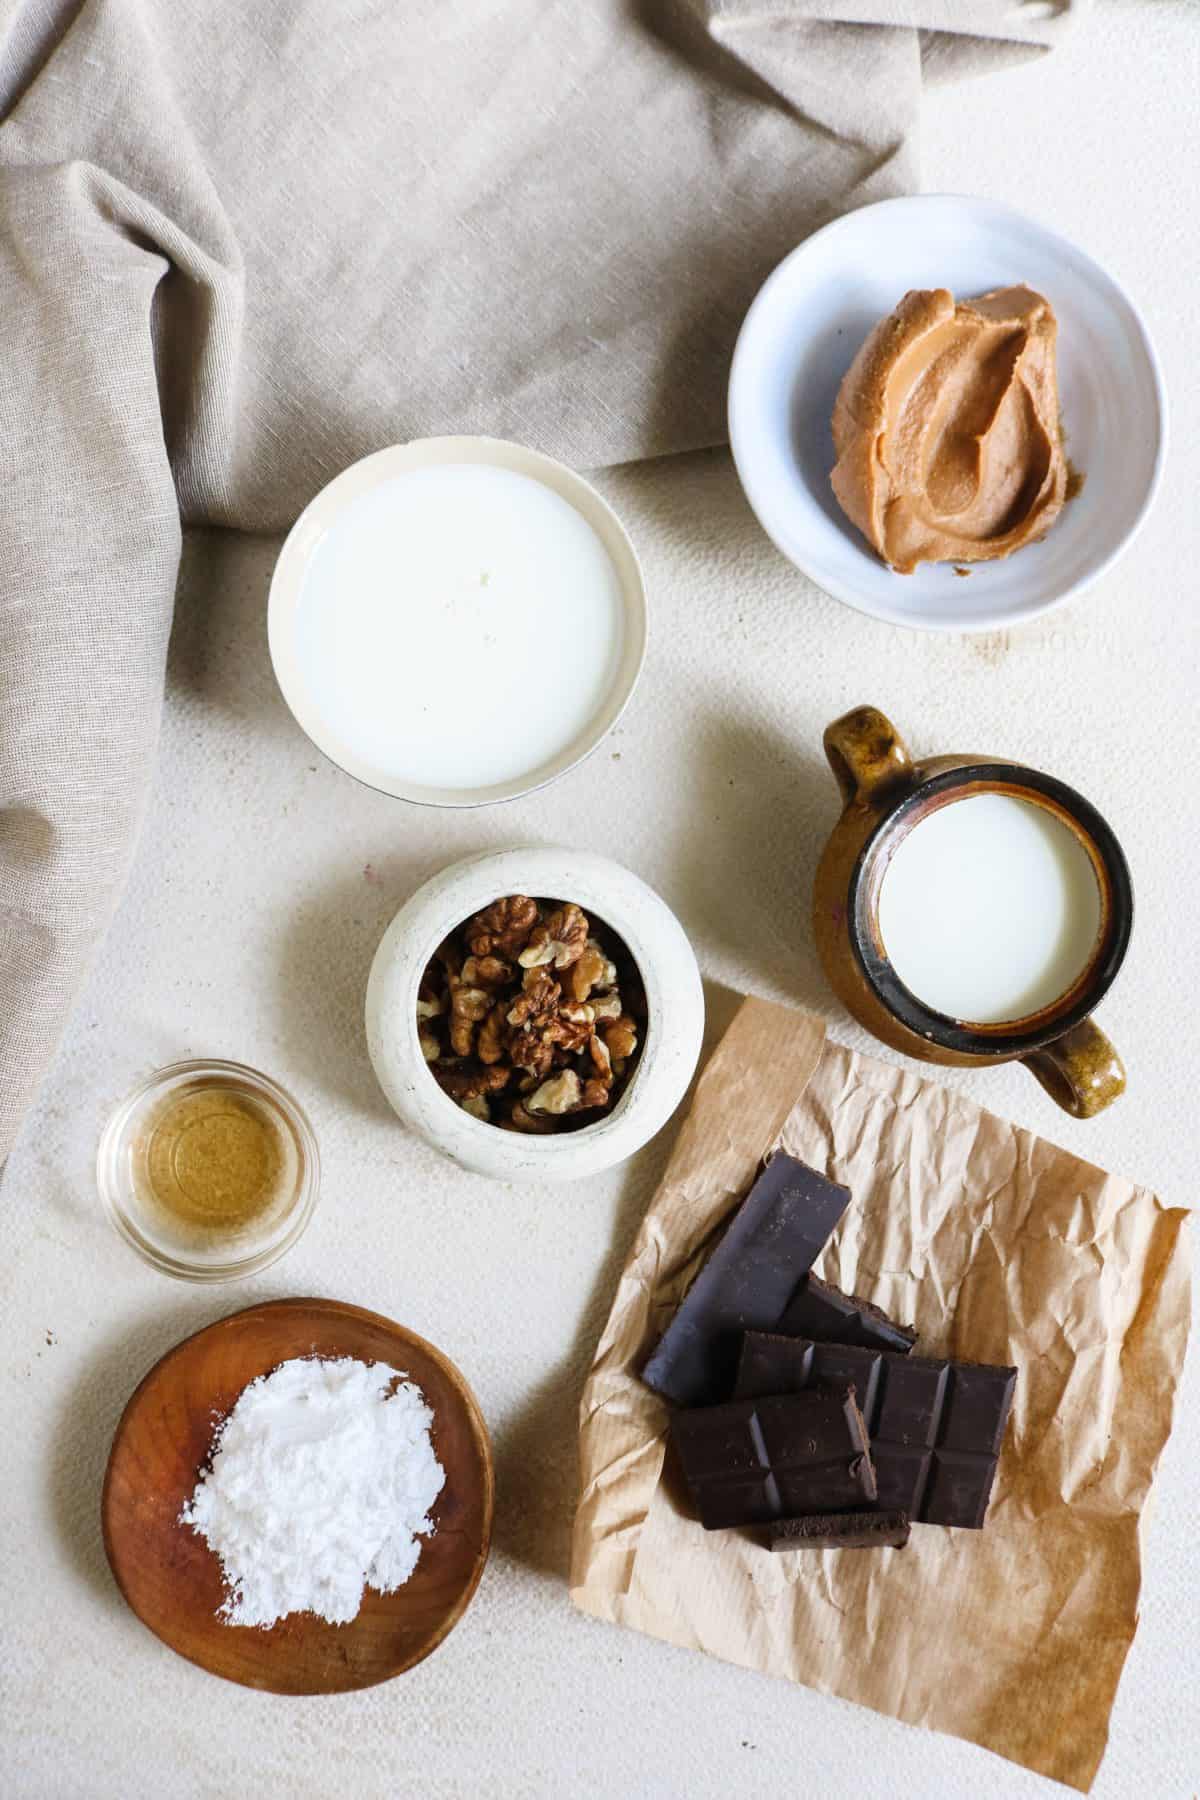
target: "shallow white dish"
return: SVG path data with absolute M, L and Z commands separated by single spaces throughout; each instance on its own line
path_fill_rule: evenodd
M 755 514 L 782 553 L 830 594 L 865 613 L 894 623 L 933 630 L 997 629 L 1033 618 L 1085 590 L 1111 565 L 1142 523 L 1158 486 L 1166 448 L 1166 399 L 1159 365 L 1144 322 L 1123 288 L 1085 253 L 1032 219 L 992 201 L 954 196 L 916 196 L 885 201 L 843 216 L 804 242 L 773 272 L 748 311 L 733 358 L 729 392 L 729 435 L 739 476 Z M 1085 481 L 1041 544 L 1028 546 L 1002 562 L 975 564 L 969 577 L 957 576 L 949 565 L 923 565 L 907 577 L 890 572 L 840 510 L 829 482 L 834 459 L 830 420 L 840 381 L 869 330 L 912 288 L 948 287 L 959 300 L 1020 281 L 1045 294 L 1059 317 L 1059 380 L 1068 456 Z
M 615 724 L 633 692 L 646 650 L 646 599 L 637 555 L 621 523 L 602 497 L 572 469 L 523 446 L 483 437 L 443 437 L 387 448 L 349 467 L 314 498 L 288 534 L 273 574 L 268 605 L 269 650 L 282 692 L 299 724 L 322 753 L 365 784 L 409 801 L 461 808 L 514 798 L 552 781 L 586 756 Z
M 366 1000 L 367 1043 L 376 1074 L 391 1104 L 409 1127 L 468 1169 L 501 1179 L 568 1180 L 590 1176 L 631 1156 L 665 1124 L 686 1090 L 699 1058 L 704 1022 L 703 991 L 694 953 L 679 923 L 660 897 L 629 869 L 591 852 L 532 846 L 484 854 L 452 864 L 420 888 L 398 912 L 382 938 L 371 969 Z M 623 939 L 643 980 L 647 1004 L 647 1029 L 636 1067 L 613 1111 L 592 1125 L 553 1137 L 524 1136 L 474 1118 L 441 1091 L 423 1058 L 417 1035 L 416 1002 L 421 977 L 435 949 L 451 930 L 497 898 L 514 893 L 574 901 Z

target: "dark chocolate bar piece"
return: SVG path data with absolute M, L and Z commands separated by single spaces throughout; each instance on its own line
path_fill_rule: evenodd
M 742 1332 L 774 1329 L 851 1200 L 849 1192 L 783 1152 L 777 1152 L 766 1165 L 723 1237 L 687 1293 L 642 1373 L 643 1380 L 663 1397 L 683 1406 L 713 1403 L 729 1398 L 736 1376 Z
M 801 1393 L 824 1385 L 840 1391 L 852 1383 L 868 1428 L 879 1510 L 904 1511 L 912 1521 L 975 1529 L 983 1525 L 1017 1377 L 1015 1368 L 898 1355 L 857 1346 L 820 1343 L 760 1333 L 746 1333 L 737 1383 L 737 1398 L 762 1404 L 761 1396 Z
M 908 1541 L 910 1533 L 909 1520 L 903 1512 L 875 1512 L 861 1510 L 843 1513 L 810 1515 L 783 1520 L 771 1527 L 770 1548 L 774 1553 L 806 1548 L 844 1548 L 903 1547 Z
M 873 1499 L 876 1491 L 865 1426 L 851 1387 L 837 1392 L 827 1389 L 677 1412 L 671 1418 L 671 1433 L 690 1492 L 706 1529 L 768 1523 L 800 1514 L 856 1508 Z
M 869 1301 L 850 1295 L 810 1274 L 787 1307 L 776 1328 L 780 1334 L 813 1340 L 846 1343 L 907 1354 L 916 1341 L 917 1331 L 893 1322 L 884 1311 Z

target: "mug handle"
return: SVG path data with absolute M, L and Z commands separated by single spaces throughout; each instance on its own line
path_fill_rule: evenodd
M 1089 1016 L 1056 1039 L 1025 1056 L 1022 1060 L 1053 1100 L 1076 1118 L 1091 1118 L 1108 1106 L 1123 1093 L 1126 1083 L 1125 1071 L 1117 1050 Z
M 871 706 L 860 706 L 843 715 L 828 726 L 822 736 L 825 753 L 845 803 L 871 803 L 898 785 L 913 779 L 913 766 L 906 745 L 894 726 L 882 712 Z

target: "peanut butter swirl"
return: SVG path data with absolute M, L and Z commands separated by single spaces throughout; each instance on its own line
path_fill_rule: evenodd
M 837 460 L 831 483 L 843 510 L 893 569 L 907 575 L 923 561 L 966 563 L 1001 558 L 1042 537 L 1057 518 L 1067 494 L 1068 470 L 1062 442 L 1056 368 L 1057 321 L 1048 300 L 1025 286 L 1015 286 L 956 304 L 948 290 L 910 291 L 866 339 L 840 386 L 832 421 Z

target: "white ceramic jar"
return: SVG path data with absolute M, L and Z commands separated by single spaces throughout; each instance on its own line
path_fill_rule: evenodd
M 471 807 L 514 798 L 555 780 L 590 753 L 621 716 L 640 674 L 647 634 L 645 588 L 636 552 L 619 519 L 597 491 L 567 466 L 523 446 L 487 437 L 424 439 L 378 451 L 343 471 L 311 501 L 288 535 L 272 577 L 268 606 L 268 645 L 281 690 L 297 721 L 318 749 L 359 781 L 409 802 L 444 807 Z M 556 670 L 557 680 L 531 684 L 528 671 L 536 664 Z
M 379 945 L 371 970 L 366 999 L 367 1044 L 376 1073 L 391 1104 L 409 1127 L 470 1170 L 504 1180 L 577 1179 L 593 1175 L 631 1156 L 663 1126 L 683 1096 L 699 1059 L 704 1021 L 703 993 L 695 956 L 678 921 L 655 892 L 623 866 L 593 853 L 562 848 L 530 847 L 487 853 L 452 864 L 420 888 L 396 914 Z M 524 1136 L 471 1117 L 441 1090 L 424 1060 L 418 1040 L 416 1005 L 421 977 L 436 948 L 453 929 L 498 898 L 521 893 L 575 903 L 623 940 L 642 977 L 648 1006 L 645 1037 L 634 1073 L 612 1112 L 583 1128 L 549 1137 Z

